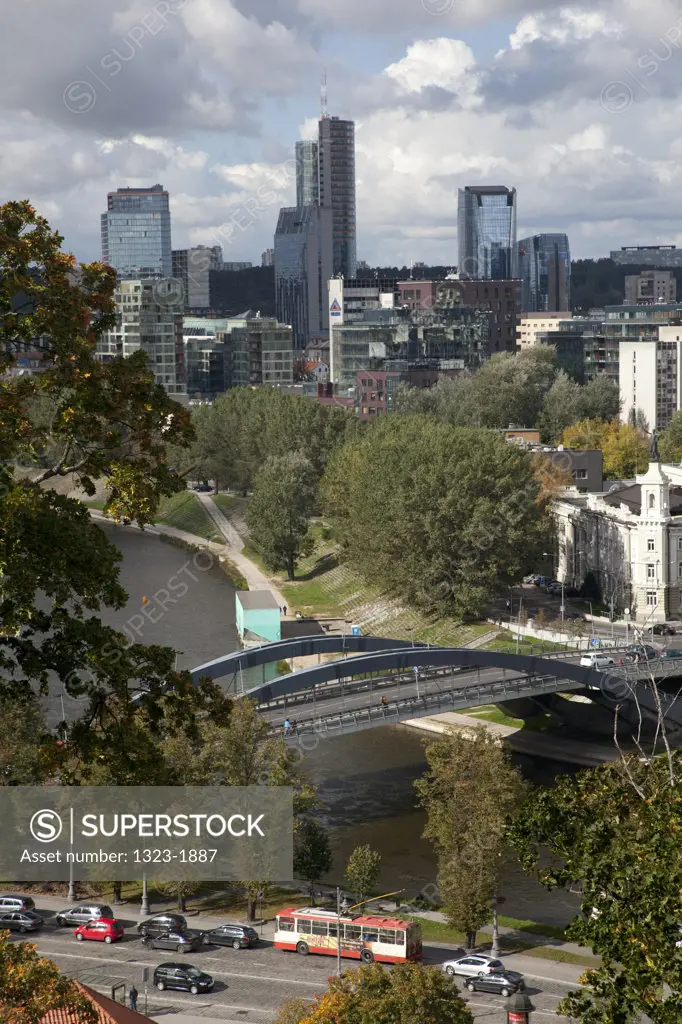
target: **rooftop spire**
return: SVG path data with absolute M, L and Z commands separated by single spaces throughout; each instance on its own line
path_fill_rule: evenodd
M 328 118 L 328 107 L 327 84 L 327 73 L 325 68 L 322 79 L 321 90 L 321 116 L 323 119 Z
M 658 448 L 657 436 L 655 428 L 653 429 L 651 434 L 650 449 L 650 462 L 660 463 L 660 456 Z

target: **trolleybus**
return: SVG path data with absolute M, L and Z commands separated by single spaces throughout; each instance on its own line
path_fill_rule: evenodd
M 376 962 L 397 963 L 422 960 L 421 928 L 419 924 L 394 918 L 353 914 L 343 914 L 339 917 L 336 912 L 314 908 L 288 908 L 280 911 L 277 916 L 274 943 L 276 948 L 297 952 L 302 955 L 313 953 L 337 955 L 340 932 L 341 956 L 361 960 L 366 963 Z

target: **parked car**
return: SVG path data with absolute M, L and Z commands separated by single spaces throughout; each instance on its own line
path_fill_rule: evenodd
M 481 977 L 471 977 L 466 979 L 465 986 L 469 992 L 479 991 L 490 992 L 506 997 L 525 989 L 525 982 L 522 975 L 518 972 L 496 969 Z
M 30 931 L 36 931 L 43 927 L 43 919 L 37 912 L 28 910 L 29 911 L 4 911 L 0 913 L 0 931 L 4 930 L 17 931 L 23 934 Z
M 153 981 L 156 988 L 160 991 L 168 990 L 187 991 L 194 995 L 212 990 L 215 980 L 209 975 L 190 964 L 178 963 L 162 963 L 154 970 Z
M 546 585 L 550 581 L 545 577 L 541 575 L 537 575 L 535 579 L 535 585 L 542 587 Z
M 56 924 L 60 927 L 64 927 L 85 924 L 97 919 L 102 918 L 113 920 L 114 916 L 112 909 L 107 905 L 91 903 L 70 908 L 58 913 L 55 918 Z
M 204 938 L 205 942 L 213 945 L 230 946 L 235 949 L 255 947 L 259 942 L 259 936 L 256 930 L 250 927 L 238 925 L 226 924 L 205 933 Z
M 499 960 L 486 955 L 478 954 L 470 954 L 459 958 L 446 961 L 442 966 L 442 970 L 449 975 L 462 975 L 468 977 L 481 977 L 495 970 L 504 970 L 504 964 Z
M 523 584 L 537 584 L 540 578 L 537 574 L 531 574 L 523 577 Z
M 10 894 L 0 895 L 0 912 L 29 911 L 35 910 L 35 904 L 32 898 L 25 896 Z
M 206 484 L 201 484 L 195 487 L 195 491 L 199 493 L 210 493 L 214 489 L 210 485 Z
M 666 624 L 659 624 L 654 625 L 652 631 L 654 635 L 665 635 L 667 636 L 676 635 L 676 630 L 672 627 Z
M 181 915 L 169 913 L 155 915 L 155 916 L 139 924 L 137 928 L 138 934 L 142 936 L 150 935 L 151 936 L 159 935 L 171 929 L 186 931 L 188 930 L 188 924 L 186 918 Z
M 615 664 L 614 659 L 608 655 L 597 653 L 588 653 L 581 656 L 579 663 L 581 667 L 586 667 L 599 670 L 606 668 Z
M 101 917 L 81 925 L 73 932 L 78 941 L 88 940 L 103 941 L 108 944 L 121 939 L 124 934 L 124 929 L 117 919 Z
M 143 944 L 150 949 L 156 949 L 177 950 L 177 952 L 189 952 L 198 950 L 203 945 L 203 933 L 186 931 L 175 929 L 170 929 L 155 936 L 147 935 L 142 937 Z

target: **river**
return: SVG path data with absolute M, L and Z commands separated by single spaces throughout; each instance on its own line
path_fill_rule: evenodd
M 320 741 L 318 746 L 306 754 L 304 762 L 308 778 L 317 785 L 324 805 L 322 815 L 331 832 L 336 867 L 329 882 L 339 879 L 341 866 L 355 846 L 368 843 L 382 854 L 381 884 L 384 891 L 405 890 L 407 899 L 436 881 L 436 863 L 430 847 L 421 837 L 425 816 L 415 805 L 413 782 L 426 768 L 421 733 L 404 726 L 378 728 L 353 735 Z M 193 563 L 191 553 L 129 528 L 106 526 L 106 533 L 122 552 L 121 580 L 131 596 L 127 608 L 105 614 L 109 623 L 134 634 L 140 642 L 169 645 L 177 649 L 179 668 L 190 668 L 237 649 L 238 639 L 235 624 L 234 589 L 218 567 L 208 568 L 204 554 Z M 578 899 L 562 894 L 546 894 L 511 861 L 505 865 L 503 895 L 507 901 L 502 911 L 510 916 L 564 924 L 578 906 Z M 154 616 L 153 624 L 141 615 L 143 597 L 148 597 L 147 609 L 178 572 L 189 586 L 182 598 Z M 532 782 L 548 782 L 558 773 L 571 770 L 564 765 L 515 754 L 515 761 Z M 60 709 L 53 700 L 53 715 Z

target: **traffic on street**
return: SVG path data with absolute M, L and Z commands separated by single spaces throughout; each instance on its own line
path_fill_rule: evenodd
M 244 1021 L 271 1024 L 282 1002 L 292 998 L 310 999 L 326 990 L 328 977 L 337 970 L 334 956 L 301 956 L 274 948 L 271 925 L 258 929 L 205 917 L 196 919 L 165 913 L 142 923 L 127 916 L 125 908 L 112 919 L 101 917 L 73 928 L 57 925 L 57 916 L 64 920 L 67 911 L 44 910 L 38 898 L 37 912 L 43 920 L 43 927 L 33 935 L 11 932 L 14 941 L 33 941 L 41 954 L 54 961 L 65 974 L 106 994 L 126 992 L 134 985 L 140 994 L 137 1008 L 153 1017 L 185 1013 L 231 1022 Z M 438 966 L 454 978 L 476 1017 L 495 1022 L 505 1020 L 505 996 L 518 989 L 531 996 L 539 1019 L 550 1016 L 561 1022 L 554 1009 L 565 993 L 577 984 L 578 969 L 517 954 L 502 957 L 500 971 L 459 966 L 465 951 L 449 946 L 424 943 L 423 965 Z M 177 936 L 188 935 L 193 941 L 188 946 L 159 945 L 158 938 L 176 929 Z M 89 939 L 114 935 L 120 925 L 115 941 L 79 941 L 78 935 L 90 929 Z M 343 960 L 343 970 L 359 966 L 358 961 Z M 111 913 L 106 905 L 88 904 L 89 909 L 101 908 Z M 160 928 L 170 919 L 170 928 Z M 490 957 L 477 958 L 489 964 Z

